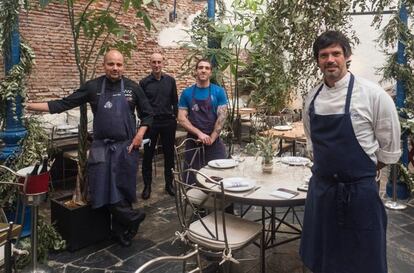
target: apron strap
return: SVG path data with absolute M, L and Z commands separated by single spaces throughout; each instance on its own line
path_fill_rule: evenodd
M 354 84 L 354 75 L 351 73 L 349 82 L 348 87 L 346 100 L 345 109 L 345 114 L 347 114 L 349 113 L 350 105 L 352 94 L 352 92 Z
M 347 92 L 345 107 L 344 112 L 345 110 L 345 114 L 347 114 L 349 113 L 350 105 L 352 94 L 355 78 L 353 74 L 351 73 L 349 82 Z M 318 96 L 324 85 L 323 82 L 320 87 L 319 87 L 310 104 L 309 109 L 309 114 L 314 113 L 315 111 L 314 106 L 314 102 L 317 96 Z
M 194 102 L 195 98 L 195 92 L 197 87 L 196 84 L 194 84 L 192 90 L 192 102 Z M 207 99 L 210 99 L 211 101 L 211 82 L 209 85 L 208 91 L 208 95 Z

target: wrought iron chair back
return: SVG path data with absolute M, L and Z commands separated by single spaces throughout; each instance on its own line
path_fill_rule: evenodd
M 180 173 L 184 170 L 192 168 L 195 169 L 199 169 L 205 165 L 205 152 L 204 145 L 196 139 L 192 138 L 185 138 L 179 145 L 175 146 L 176 168 Z M 194 183 L 195 179 L 190 173 L 186 173 L 183 178 L 184 182 L 189 183 Z
M 194 245 L 194 250 L 184 255 L 180 256 L 163 256 L 155 258 L 147 262 L 135 271 L 135 273 L 142 273 L 146 272 L 147 269 L 151 269 L 155 265 L 162 262 L 168 262 L 173 261 L 173 262 L 177 261 L 177 262 L 181 261 L 183 264 L 183 273 L 195 273 L 197 272 L 202 273 L 202 269 L 201 260 L 199 253 L 198 245 Z M 189 261 L 195 259 L 196 264 L 195 265 L 196 267 L 190 271 L 186 271 L 187 264 Z
M 225 199 L 224 190 L 222 182 L 216 182 L 206 175 L 194 169 L 188 169 L 181 172 L 174 172 L 174 178 L 176 193 L 176 197 L 177 215 L 183 232 L 187 234 L 191 234 L 195 236 L 203 236 L 208 235 L 210 240 L 217 241 L 221 241 L 228 250 L 228 245 L 226 227 L 226 219 L 224 210 L 219 209 L 225 207 Z M 192 197 L 188 193 L 193 190 L 203 191 L 208 196 L 213 206 L 209 215 L 209 218 L 205 219 L 205 211 L 199 203 L 194 201 Z M 188 184 L 181 179 L 188 173 L 199 174 L 211 184 L 211 188 L 202 188 L 193 184 Z M 200 229 L 191 229 L 191 225 L 195 222 L 199 222 Z M 206 223 L 206 220 L 210 221 L 215 225 L 210 225 Z
M 227 261 L 235 263 L 240 263 L 232 256 L 232 250 L 236 251 L 260 239 L 260 252 L 261 270 L 264 273 L 264 237 L 263 228 L 261 224 L 226 213 L 224 209 L 226 206 L 226 196 L 224 190 L 223 181 L 216 182 L 208 176 L 201 172 L 193 169 L 188 169 L 181 172 L 174 172 L 174 180 L 176 192 L 175 197 L 178 217 L 180 225 L 181 231 L 176 232 L 176 238 L 188 244 L 198 244 L 201 252 L 210 256 L 221 257 L 220 265 Z M 189 195 L 194 191 L 203 191 L 208 197 L 210 206 L 207 213 L 205 209 Z M 209 186 L 207 187 L 202 187 L 192 184 L 185 183 L 182 178 L 187 173 L 191 173 L 198 179 L 204 179 Z

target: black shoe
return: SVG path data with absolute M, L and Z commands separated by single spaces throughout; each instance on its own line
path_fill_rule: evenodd
M 167 184 L 166 183 L 165 190 L 170 196 L 175 196 L 175 191 L 172 185 L 173 184 Z
M 127 238 L 125 235 L 121 234 L 114 234 L 113 237 L 116 242 L 123 247 L 127 247 L 131 246 L 131 239 Z
M 150 185 L 146 185 L 145 184 L 144 189 L 142 193 L 142 197 L 145 201 L 146 200 L 150 198 L 151 191 L 151 187 Z
M 140 224 L 143 222 L 146 216 L 147 215 L 143 212 L 139 214 L 139 215 L 136 219 L 132 221 L 125 236 L 126 239 L 131 240 L 134 238 L 137 233 L 139 229 Z

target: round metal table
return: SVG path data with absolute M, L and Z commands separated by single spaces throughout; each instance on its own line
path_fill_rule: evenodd
M 280 162 L 280 158 L 275 159 L 273 165 L 273 172 L 269 174 L 262 172 L 261 165 L 261 158 L 247 157 L 237 167 L 223 169 L 212 167 L 207 165 L 199 171 L 209 176 L 216 176 L 224 178 L 237 177 L 245 177 L 256 181 L 256 186 L 261 187 L 253 192 L 246 191 L 242 192 L 226 191 L 226 195 L 228 199 L 239 203 L 251 205 L 275 207 L 287 207 L 304 205 L 306 197 L 306 192 L 299 191 L 299 194 L 291 199 L 276 198 L 269 193 L 279 188 L 283 188 L 296 191 L 298 187 L 302 185 L 309 180 L 311 173 L 310 168 L 306 166 L 291 166 Z M 208 188 L 212 186 L 211 184 L 206 182 L 204 178 L 198 175 L 197 180 L 201 185 Z

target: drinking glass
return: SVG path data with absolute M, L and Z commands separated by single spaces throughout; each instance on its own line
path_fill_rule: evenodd
M 242 148 L 240 144 L 233 144 L 232 149 L 232 157 L 235 161 L 239 163 L 242 162 Z
M 284 118 L 286 125 L 291 126 L 293 121 L 293 119 L 292 115 L 286 115 Z

